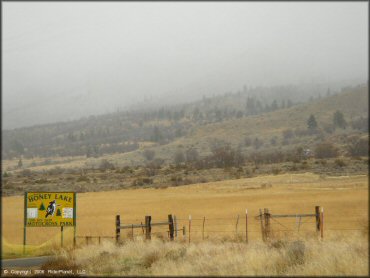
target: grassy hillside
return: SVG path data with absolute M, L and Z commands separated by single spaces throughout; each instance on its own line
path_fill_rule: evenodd
M 271 149 L 292 148 L 296 146 L 302 146 L 313 148 L 316 144 L 325 140 L 332 140 L 338 143 L 338 136 L 345 134 L 358 134 L 359 131 L 348 126 L 345 130 L 338 129 L 332 132 L 326 132 L 325 127 L 330 129 L 333 119 L 333 114 L 338 110 L 342 112 L 347 122 L 357 119 L 361 117 L 367 118 L 368 110 L 368 87 L 362 86 L 338 94 L 288 108 L 259 115 L 227 120 L 217 123 L 213 123 L 194 127 L 186 136 L 181 137 L 170 143 L 162 146 L 156 146 L 151 148 L 156 152 L 156 157 L 173 161 L 174 154 L 178 148 L 184 150 L 191 147 L 195 147 L 203 155 L 209 154 L 213 142 L 217 143 L 219 141 L 230 143 L 234 146 L 242 145 L 244 153 L 256 151 L 252 146 L 246 148 L 244 145 L 245 138 L 249 137 L 252 141 L 257 137 L 265 143 L 261 149 Z M 283 132 L 286 130 L 301 132 L 307 131 L 307 120 L 312 113 L 315 116 L 320 130 L 319 137 L 317 134 L 310 136 L 294 136 L 287 142 L 283 142 Z M 137 150 L 129 153 L 115 155 L 110 157 L 111 161 L 120 165 L 124 165 L 141 164 L 145 163 L 145 159 L 141 154 L 143 150 Z M 270 140 L 275 137 L 277 141 L 276 147 L 271 145 Z M 94 161 L 87 161 L 88 165 L 92 165 Z
M 77 148 L 81 154 L 72 156 L 30 157 L 23 155 L 23 168 L 31 168 L 35 170 L 52 168 L 58 165 L 65 168 L 86 167 L 97 167 L 102 159 L 107 159 L 116 165 L 121 167 L 127 165 L 141 165 L 148 162 L 142 153 L 146 148 L 155 151 L 155 158 L 159 158 L 171 163 L 177 150 L 184 151 L 192 147 L 196 149 L 200 156 L 208 155 L 214 145 L 222 143 L 230 144 L 234 147 L 239 147 L 241 152 L 245 154 L 264 151 L 292 149 L 299 146 L 312 149 L 318 143 L 329 140 L 340 145 L 343 137 L 352 134 L 367 135 L 368 91 L 368 86 L 359 86 L 334 95 L 290 107 L 260 114 L 240 117 L 233 117 L 213 123 L 201 123 L 186 117 L 176 122 L 148 118 L 142 125 L 151 131 L 157 125 L 172 131 L 175 125 L 182 130 L 168 143 L 163 142 L 143 141 L 124 141 L 141 130 L 135 120 L 126 115 L 131 127 L 125 127 L 128 123 L 123 126 L 123 130 L 115 130 L 117 137 L 124 136 L 123 142 L 115 146 L 122 148 L 107 154 L 93 155 L 89 157 L 83 155 L 86 151 L 85 145 L 79 145 L 79 141 L 74 142 L 72 146 L 58 147 L 66 150 Z M 4 134 L 4 139 L 9 141 L 8 144 L 4 143 L 3 151 L 7 151 L 10 144 L 15 142 L 14 137 L 16 133 L 27 138 L 30 129 L 41 137 L 39 147 L 45 150 L 54 149 L 53 145 L 43 144 L 45 140 L 53 139 L 41 134 L 47 134 L 45 130 L 68 130 L 68 127 L 63 128 L 57 124 L 47 126 L 16 130 L 10 135 Z M 100 145 L 100 149 L 110 148 L 113 140 L 103 135 L 107 122 L 114 122 L 114 118 L 109 121 L 109 116 L 106 121 L 101 119 L 94 123 L 95 134 L 92 138 L 85 140 L 97 140 L 105 143 Z M 348 124 L 346 129 L 334 129 L 332 123 L 333 114 L 337 110 L 341 111 Z M 307 119 L 313 113 L 318 123 L 318 132 L 314 134 L 307 134 Z M 12 160 L 5 160 L 3 170 L 9 171 L 16 170 L 19 156 L 15 156 Z M 77 124 L 69 123 L 67 126 L 82 128 L 87 128 L 93 124 L 89 119 L 84 126 L 83 121 Z M 262 147 L 256 148 L 253 144 L 256 138 L 262 142 Z M 355 126 L 356 121 L 361 121 L 360 128 Z M 246 144 L 246 139 L 250 141 L 249 145 Z
M 310 171 L 321 175 L 350 175 L 367 173 L 368 167 L 368 148 L 367 87 L 359 86 L 339 94 L 257 115 L 251 115 L 227 119 L 214 123 L 203 124 L 187 119 L 179 120 L 191 128 L 169 142 L 137 141 L 137 149 L 92 157 L 80 156 L 26 157 L 3 160 L 3 195 L 7 196 L 20 194 L 26 190 L 73 190 L 78 192 L 115 190 L 125 188 L 153 187 L 157 188 L 247 177 L 248 178 L 260 175 Z M 347 124 L 346 128 L 333 126 L 333 116 L 336 111 L 341 111 Z M 310 115 L 315 115 L 318 127 L 308 131 L 307 120 Z M 176 123 L 162 119 L 161 124 L 171 130 Z M 144 125 L 148 125 L 156 120 L 149 119 Z M 49 149 L 48 145 L 44 146 L 41 141 L 40 146 Z M 110 142 L 102 145 L 110 148 Z M 309 155 L 304 154 L 309 149 Z M 102 136 L 99 140 L 106 138 Z
M 317 97 L 309 103 L 300 103 L 294 100 L 294 92 L 298 95 L 302 94 L 298 88 L 288 87 L 259 88 L 207 98 L 191 103 L 154 109 L 120 112 L 98 116 L 93 116 L 75 121 L 57 123 L 3 131 L 3 147 L 2 151 L 3 159 L 11 159 L 43 157 L 67 157 L 74 156 L 99 157 L 110 154 L 125 153 L 130 153 L 150 144 L 160 146 L 172 144 L 181 145 L 183 140 L 187 144 L 199 143 L 199 137 L 210 138 L 217 138 L 235 143 L 243 136 L 265 136 L 268 140 L 271 135 L 279 135 L 279 129 L 290 128 L 306 128 L 306 118 L 311 113 L 317 114 L 319 123 L 324 122 L 325 126 L 319 124 L 320 128 L 330 129 L 330 114 L 337 110 L 342 111 L 349 125 L 360 115 L 366 115 L 367 107 L 367 86 L 352 87 L 335 95 L 322 98 Z M 204 152 L 202 143 L 199 147 Z M 160 153 L 162 148 L 157 148 Z

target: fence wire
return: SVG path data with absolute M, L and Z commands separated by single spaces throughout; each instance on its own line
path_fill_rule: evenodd
M 176 221 L 174 224 L 176 230 L 174 240 L 187 240 L 189 237 L 189 226 L 192 241 L 197 240 L 204 240 L 212 238 L 218 235 L 222 237 L 226 235 L 240 238 L 248 236 L 248 240 L 253 240 L 264 237 L 262 228 L 264 221 L 264 213 L 261 215 L 248 215 L 248 222 L 243 214 L 226 217 L 195 217 L 189 220 L 189 217 L 176 217 Z M 306 234 L 317 235 L 315 216 L 306 217 L 300 217 L 298 213 L 296 217 L 276 218 L 271 213 L 270 222 L 270 236 L 275 238 L 282 234 L 288 233 L 299 237 Z M 359 231 L 368 232 L 368 213 L 364 210 L 357 210 L 344 216 L 339 219 L 332 219 L 332 214 L 325 215 L 323 223 L 325 233 L 332 231 L 341 231 L 346 232 Z M 146 227 L 121 230 L 120 235 L 122 239 L 135 239 L 135 237 L 145 237 L 145 233 Z M 108 236 L 108 235 L 101 236 L 99 241 L 99 235 L 79 235 L 77 239 L 81 243 L 91 243 L 106 240 L 111 240 L 115 241 L 115 235 Z M 170 232 L 169 225 L 151 226 L 151 233 L 152 236 L 164 239 L 169 239 Z M 145 218 L 121 218 L 121 226 L 130 225 L 145 224 Z M 152 223 L 169 221 L 166 216 L 158 219 L 152 218 Z

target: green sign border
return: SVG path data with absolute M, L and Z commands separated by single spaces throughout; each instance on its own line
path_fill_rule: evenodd
M 66 193 L 73 194 L 74 201 L 73 204 L 73 227 L 76 227 L 76 219 L 77 215 L 76 211 L 77 203 L 77 193 L 73 191 L 38 191 L 40 192 L 34 191 L 26 191 L 24 197 L 24 226 L 32 228 L 33 227 L 46 227 L 50 228 L 50 226 L 27 226 L 27 212 L 28 198 L 28 194 L 39 193 Z M 62 227 L 62 225 L 57 225 L 59 226 L 53 226 L 56 227 Z

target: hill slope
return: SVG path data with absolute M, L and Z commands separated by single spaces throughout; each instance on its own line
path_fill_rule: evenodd
M 187 135 L 177 139 L 169 144 L 151 147 L 155 152 L 157 158 L 173 161 L 174 153 L 178 150 L 185 150 L 191 148 L 196 148 L 201 155 L 209 154 L 213 145 L 221 142 L 228 143 L 235 147 L 240 146 L 243 153 L 250 153 L 255 151 L 290 148 L 301 146 L 313 147 L 317 143 L 339 137 L 343 134 L 347 134 L 359 133 L 359 131 L 351 128 L 350 126 L 344 130 L 337 129 L 336 131 L 332 130 L 333 113 L 338 110 L 342 112 L 346 121 L 349 123 L 360 118 L 367 118 L 368 114 L 368 86 L 360 86 L 338 94 L 313 101 L 301 104 L 292 107 L 255 116 L 251 116 L 228 120 L 221 122 L 198 126 L 195 126 Z M 142 154 L 142 149 L 128 153 L 115 155 L 111 156 L 112 161 L 121 165 L 140 164 L 145 163 L 145 159 Z M 307 130 L 307 120 L 312 113 L 318 122 L 319 132 L 313 135 L 305 134 Z M 264 145 L 257 149 L 252 146 L 256 136 Z M 283 132 L 289 130 L 293 133 L 292 137 L 285 140 Z M 252 141 L 250 146 L 246 146 L 244 138 L 248 138 Z M 270 142 L 274 137 L 277 141 L 275 145 Z M 91 160 L 89 165 L 93 164 Z
M 3 159 L 14 157 L 17 163 L 21 155 L 30 162 L 23 167 L 42 165 L 42 162 L 35 162 L 36 157 L 50 157 L 46 160 L 62 161 L 63 167 L 67 167 L 71 156 L 74 166 L 96 167 L 103 157 L 120 166 L 143 164 L 147 162 L 142 150 L 149 148 L 155 152 L 155 157 L 172 163 L 176 152 L 195 148 L 201 156 L 208 155 L 216 145 L 229 144 L 234 148 L 238 147 L 242 153 L 247 154 L 255 152 L 290 149 L 301 146 L 310 148 L 319 142 L 326 140 L 338 141 L 340 136 L 367 131 L 368 111 L 368 86 L 363 85 L 345 90 L 338 94 L 291 106 L 283 106 L 273 109 L 269 106 L 263 107 L 253 115 L 252 110 L 241 110 L 249 96 L 241 94 L 230 95 L 201 100 L 192 104 L 165 108 L 155 111 L 143 111 L 112 114 L 84 119 L 77 121 L 25 128 L 3 132 Z M 332 123 L 333 113 L 340 110 L 348 124 L 348 128 L 334 130 Z M 307 119 L 312 113 L 316 118 L 319 130 L 312 134 L 307 132 Z M 360 121 L 360 127 L 352 125 L 355 121 Z

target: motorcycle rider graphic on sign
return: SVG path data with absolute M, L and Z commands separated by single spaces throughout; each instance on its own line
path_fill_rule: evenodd
M 56 200 L 51 201 L 53 202 L 49 202 L 49 206 L 47 208 L 46 214 L 45 218 L 47 218 L 49 215 L 54 216 L 55 211 L 57 206 L 61 206 L 56 204 Z

